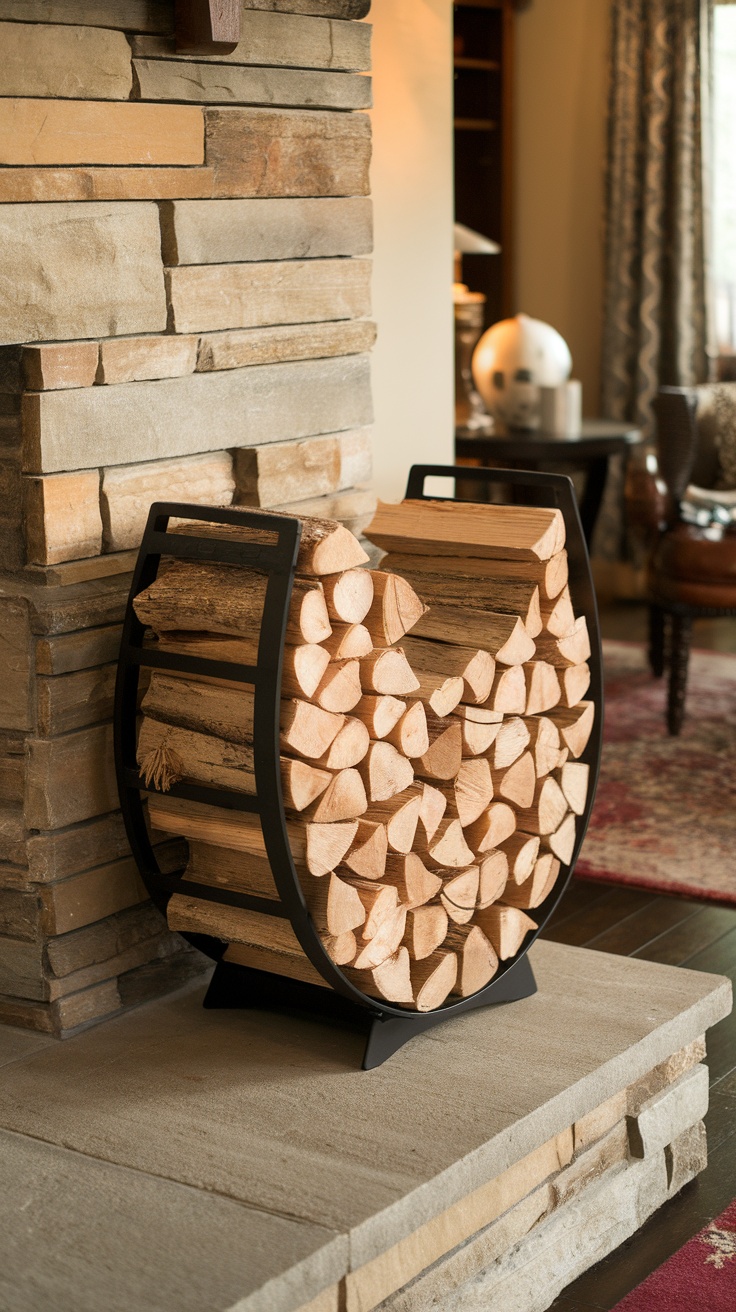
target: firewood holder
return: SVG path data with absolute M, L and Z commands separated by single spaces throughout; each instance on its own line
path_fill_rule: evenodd
M 450 1001 L 431 1012 L 419 1013 L 362 993 L 331 960 L 310 917 L 288 841 L 280 768 L 280 703 L 283 650 L 301 532 L 298 518 L 166 502 L 152 504 L 139 552 L 124 621 L 115 694 L 114 727 L 115 763 L 122 813 L 132 852 L 148 892 L 164 915 L 170 896 L 185 889 L 187 895 L 288 919 L 307 958 L 328 983 L 329 989 L 221 960 L 228 944 L 205 934 L 185 933 L 186 940 L 217 963 L 203 1005 L 207 1008 L 253 1008 L 300 1013 L 348 1024 L 366 1034 L 362 1069 L 377 1067 L 415 1035 L 476 1008 L 519 1000 L 534 993 L 537 987 L 527 953 L 565 891 L 583 842 L 592 807 L 600 762 L 603 706 L 601 651 L 597 609 L 588 555 L 571 480 L 562 475 L 446 466 L 413 466 L 409 476 L 406 498 L 469 499 L 436 496 L 423 490 L 428 476 L 507 488 L 517 502 L 559 508 L 565 520 L 571 591 L 577 611 L 587 617 L 591 643 L 591 698 L 597 707 L 593 732 L 581 760 L 590 765 L 590 784 L 585 811 L 578 819 L 576 844 L 571 862 L 535 915 L 540 924 L 514 958 L 501 963 L 495 977 L 474 996 Z M 181 781 L 171 786 L 166 795 L 260 816 L 265 848 L 280 900 L 276 901 L 188 880 L 182 887 L 183 869 L 170 874 L 162 871 L 148 835 L 144 808 L 145 796 L 159 791 L 141 777 L 136 758 L 136 726 L 140 673 L 144 667 L 219 678 L 254 689 L 253 723 L 255 794 Z M 162 557 L 224 563 L 252 568 L 268 575 L 256 666 L 160 651 L 144 646 L 145 628 L 134 611 L 133 600 L 156 579 Z M 171 519 L 257 530 L 261 540 L 251 542 L 188 534 L 168 528 Z M 274 539 L 264 546 L 264 532 Z

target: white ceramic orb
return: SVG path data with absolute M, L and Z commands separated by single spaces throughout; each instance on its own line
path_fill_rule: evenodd
M 474 351 L 472 369 L 475 384 L 490 414 L 509 427 L 531 429 L 538 428 L 540 420 L 540 405 L 539 388 L 559 386 L 569 378 L 572 365 L 570 351 L 561 335 L 550 325 L 519 313 L 513 318 L 500 321 L 487 330 L 480 339 Z

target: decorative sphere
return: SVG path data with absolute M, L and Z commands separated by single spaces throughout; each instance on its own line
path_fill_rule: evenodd
M 570 351 L 562 336 L 550 325 L 519 313 L 513 318 L 500 321 L 487 330 L 480 339 L 473 354 L 472 371 L 475 384 L 490 414 L 509 427 L 531 429 L 539 427 L 540 418 L 540 387 L 559 386 L 569 378 L 572 362 Z

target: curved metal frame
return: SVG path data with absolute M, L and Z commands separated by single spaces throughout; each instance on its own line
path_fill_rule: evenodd
M 599 709 L 590 742 L 582 758 L 591 765 L 591 787 L 568 874 L 539 909 L 540 927 L 482 990 L 468 998 L 454 1000 L 429 1013 L 419 1013 L 363 994 L 330 959 L 309 914 L 289 845 L 281 781 L 279 735 L 281 674 L 287 621 L 301 533 L 300 520 L 287 516 L 159 502 L 151 507 L 136 566 L 124 622 L 115 699 L 115 762 L 123 816 L 131 848 L 146 886 L 162 912 L 174 891 L 181 891 L 181 871 L 169 876 L 161 870 L 147 834 L 142 795 L 158 791 L 143 781 L 136 763 L 136 722 L 139 675 L 142 666 L 211 676 L 254 687 L 254 765 L 256 795 L 195 784 L 174 784 L 166 795 L 260 815 L 266 851 L 279 896 L 278 902 L 231 890 L 187 881 L 186 894 L 289 919 L 307 958 L 340 998 L 314 986 L 219 961 L 226 947 L 218 938 L 188 933 L 183 937 L 219 963 L 205 1006 L 294 1005 L 370 1023 L 363 1067 L 378 1065 L 413 1035 L 471 1009 L 526 996 L 537 988 L 526 956 L 531 945 L 563 893 L 580 850 L 592 806 L 600 758 L 602 715 L 602 676 L 597 611 L 588 558 L 571 481 L 565 476 L 444 466 L 415 466 L 410 474 L 406 497 L 424 497 L 424 480 L 431 475 L 524 488 L 540 504 L 559 506 L 566 520 L 573 596 L 588 618 L 591 637 L 591 694 Z M 236 564 L 268 575 L 256 667 L 158 651 L 144 647 L 145 627 L 134 614 L 133 599 L 155 580 L 162 556 Z M 273 545 L 167 531 L 171 517 L 272 533 Z

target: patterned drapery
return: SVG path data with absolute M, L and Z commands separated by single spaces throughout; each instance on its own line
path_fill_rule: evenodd
M 660 385 L 690 385 L 707 380 L 709 324 L 708 287 L 708 144 L 713 0 L 613 0 L 606 212 L 606 251 L 602 386 L 603 414 L 651 427 L 651 403 Z

